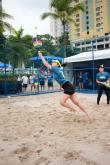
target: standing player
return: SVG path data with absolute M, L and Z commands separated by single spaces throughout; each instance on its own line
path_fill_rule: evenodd
M 38 54 L 42 61 L 45 66 L 53 72 L 53 76 L 54 78 L 60 85 L 64 89 L 64 93 L 62 97 L 61 96 L 60 104 L 64 107 L 65 107 L 74 112 L 76 112 L 76 111 L 73 107 L 73 105 L 72 105 L 67 102 L 69 98 L 77 107 L 78 105 L 79 109 L 85 113 L 88 119 L 90 119 L 88 114 L 78 100 L 75 93 L 75 89 L 73 85 L 68 81 L 65 78 L 61 70 L 60 69 L 61 65 L 59 61 L 57 59 L 55 62 L 55 59 L 52 63 L 52 65 L 51 65 L 46 61 L 42 55 L 43 54 L 39 51 L 38 50 Z
M 102 94 L 104 90 L 107 97 L 107 104 L 109 104 L 109 85 L 107 88 L 106 84 L 107 80 L 109 84 L 110 78 L 110 77 L 109 73 L 105 72 L 104 69 L 103 65 L 100 65 L 99 70 L 99 72 L 96 77 L 96 81 L 98 84 L 98 92 L 97 103 L 99 106 L 100 99 L 102 95 Z

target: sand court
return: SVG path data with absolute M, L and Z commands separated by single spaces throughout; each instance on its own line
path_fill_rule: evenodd
M 98 107 L 96 104 L 96 95 L 78 94 L 78 98 L 79 98 L 86 109 L 91 116 L 93 122 L 88 123 L 84 114 L 77 109 L 79 111 L 76 113 L 70 112 L 64 108 L 59 105 L 59 100 L 62 94 L 60 93 L 53 94 L 49 94 L 36 96 L 20 97 L 16 97 L 0 99 L 0 165 L 64 165 L 110 165 L 110 106 L 106 106 L 106 99 L 105 94 L 102 98 L 101 103 Z

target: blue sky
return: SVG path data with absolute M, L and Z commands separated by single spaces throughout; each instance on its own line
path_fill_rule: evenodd
M 22 26 L 23 27 L 25 31 L 23 32 L 26 34 L 30 34 L 34 36 L 37 34 L 41 34 L 50 33 L 50 26 L 49 19 L 48 19 L 44 21 L 41 20 L 40 15 L 44 12 L 49 11 L 49 0 L 3 0 L 3 7 L 7 13 L 11 14 L 14 18 L 14 19 L 10 21 L 11 20 L 7 21 L 10 22 L 13 26 L 14 28 L 18 29 Z M 35 28 L 36 26 L 37 28 L 37 29 Z

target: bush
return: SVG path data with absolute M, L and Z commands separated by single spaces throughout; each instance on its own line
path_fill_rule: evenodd
M 9 75 L 5 77 L 5 75 L 0 75 L 0 94 L 5 94 L 5 90 L 7 89 L 7 94 L 11 94 L 16 93 L 16 81 L 17 77 L 12 75 Z

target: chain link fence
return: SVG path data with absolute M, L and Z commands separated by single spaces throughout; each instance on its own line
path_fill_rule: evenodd
M 53 74 L 49 71 L 46 69 L 41 69 L 43 68 L 36 69 L 28 68 L 26 69 L 15 69 L 14 74 L 14 76 L 12 72 L 8 71 L 6 72 L 6 76 L 4 71 L 0 72 L 0 94 L 1 96 L 8 95 L 30 95 L 34 94 L 38 95 L 38 94 L 54 92 L 60 91 L 62 90 L 60 86 L 53 78 Z M 97 90 L 96 75 L 98 72 L 98 68 L 94 68 L 94 79 L 93 76 L 93 69 L 91 68 L 83 68 L 73 69 L 65 68 L 64 70 L 65 78 L 73 84 L 75 85 L 76 91 L 84 92 L 84 91 L 88 92 L 92 91 Z M 108 66 L 105 70 L 110 73 L 110 69 Z

